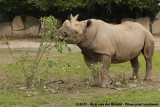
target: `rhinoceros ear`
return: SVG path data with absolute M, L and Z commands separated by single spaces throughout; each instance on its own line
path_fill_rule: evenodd
M 87 21 L 86 27 L 88 28 L 92 25 L 92 21 L 90 19 L 88 20 Z

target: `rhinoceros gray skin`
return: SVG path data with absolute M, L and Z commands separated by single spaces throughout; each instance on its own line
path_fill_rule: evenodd
M 63 24 L 59 29 L 60 33 L 64 34 L 70 37 L 74 38 L 74 40 L 68 42 L 70 43 L 77 44 L 77 45 L 81 50 L 85 61 L 89 68 L 93 64 L 100 62 L 103 64 L 103 68 L 105 72 L 96 73 L 92 72 L 93 74 L 93 82 L 92 86 L 96 86 L 107 87 L 109 84 L 109 79 L 107 73 L 109 69 L 111 63 L 122 63 L 128 61 L 130 61 L 131 64 L 133 69 L 133 74 L 130 79 L 136 79 L 134 78 L 135 76 L 137 80 L 138 78 L 138 71 L 140 66 L 139 64 L 138 57 L 141 52 L 144 55 L 146 63 L 146 75 L 144 80 L 151 80 L 152 62 L 152 57 L 154 53 L 155 44 L 153 35 L 145 28 L 143 26 L 136 22 L 129 22 L 129 21 L 119 24 L 116 25 L 110 24 L 100 20 L 92 19 L 87 20 L 83 21 L 77 21 L 79 14 L 74 17 L 71 14 L 70 20 L 66 20 Z

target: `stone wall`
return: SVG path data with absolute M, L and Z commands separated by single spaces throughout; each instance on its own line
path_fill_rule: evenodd
M 20 17 L 22 16 L 15 16 L 13 20 L 11 21 L 13 22 L 10 22 L 0 23 L 0 37 L 5 36 L 21 37 L 28 36 L 37 36 L 40 32 L 40 23 L 39 19 L 35 18 L 36 17 L 27 16 L 25 21 L 23 22 L 22 18 Z M 121 21 L 122 23 L 126 21 L 138 22 L 139 23 L 142 25 L 148 30 L 154 34 L 160 35 L 160 18 L 159 20 L 157 15 L 156 17 L 158 18 L 153 21 L 152 20 L 151 22 L 149 17 L 138 18 L 136 19 L 130 18 L 123 18 Z M 1 16 L 0 18 L 1 20 Z
M 160 34 L 160 20 L 154 20 L 152 26 L 152 34 L 157 34 L 155 35 Z
M 4 36 L 17 37 L 23 37 L 28 35 L 29 36 L 37 36 L 39 34 L 40 30 L 40 23 L 39 19 L 38 19 L 34 17 L 27 16 L 26 19 L 25 23 L 24 21 L 23 23 L 21 16 L 15 16 L 13 20 L 11 21 L 13 22 L 10 22 L 0 23 L 0 37 Z
M 144 18 L 139 18 L 135 19 L 135 22 L 137 22 L 144 26 L 148 31 L 152 31 L 150 29 L 150 18 L 148 17 L 142 17 Z
M 122 23 L 126 21 L 137 22 L 144 26 L 146 29 L 150 31 L 150 18 L 148 17 L 145 17 L 141 18 L 135 18 L 137 19 L 129 18 L 123 18 L 121 21 Z
M 137 22 L 144 26 L 145 28 L 153 34 L 156 35 L 160 35 L 160 11 L 158 16 L 158 13 L 157 16 L 156 15 L 155 20 L 151 21 L 149 17 L 144 17 L 135 19 L 135 22 Z M 130 18 L 126 18 L 121 20 L 122 23 L 126 21 L 132 21 L 132 23 L 134 19 Z

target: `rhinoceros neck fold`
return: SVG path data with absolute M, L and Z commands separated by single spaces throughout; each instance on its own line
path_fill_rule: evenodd
M 93 41 L 96 35 L 97 31 L 97 24 L 95 20 L 94 19 L 90 19 L 92 20 L 92 26 L 86 30 L 86 31 L 83 36 L 83 38 L 80 43 L 77 44 L 77 46 L 79 46 L 81 48 L 87 48 Z

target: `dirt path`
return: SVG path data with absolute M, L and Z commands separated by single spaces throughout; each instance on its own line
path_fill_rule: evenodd
M 18 39 L 14 39 L 10 40 L 10 47 L 13 49 L 17 49 L 22 48 L 30 50 L 34 50 L 38 49 L 38 48 L 40 44 L 40 39 L 30 38 L 22 38 L 24 39 L 19 38 Z M 156 36 L 155 37 L 155 44 L 156 48 L 154 49 L 159 50 L 160 50 L 160 37 Z M 72 52 L 78 52 L 81 50 L 75 45 L 68 45 L 72 48 Z M 6 45 L 0 44 L 0 49 L 5 49 L 8 47 Z M 66 51 L 68 50 L 64 49 L 65 52 L 68 52 Z M 0 42 L 2 42 L 1 40 Z
M 35 38 L 19 38 L 15 39 L 9 39 L 10 47 L 11 49 L 18 50 L 23 48 L 23 49 L 32 51 L 36 51 L 39 47 L 41 39 Z M 81 50 L 75 45 L 68 44 L 68 46 L 72 48 L 72 52 L 78 52 Z M 7 49 L 8 48 L 7 45 L 4 45 L 1 39 L 0 41 L 0 49 Z M 68 50 L 64 48 L 63 52 L 68 52 Z M 56 49 L 53 50 L 56 51 Z

